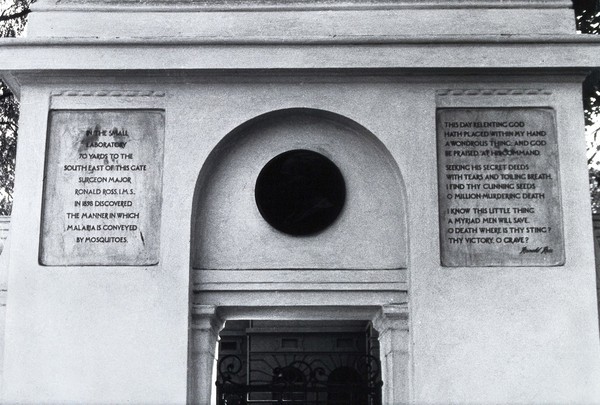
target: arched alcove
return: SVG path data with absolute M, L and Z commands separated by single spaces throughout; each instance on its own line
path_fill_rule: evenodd
M 229 133 L 215 148 L 204 163 L 196 186 L 192 227 L 192 268 L 199 269 L 390 269 L 407 268 L 407 252 L 406 208 L 403 181 L 396 163 L 385 146 L 370 131 L 348 118 L 329 112 L 311 109 L 286 109 L 267 113 L 244 123 Z M 346 200 L 341 213 L 331 225 L 321 232 L 307 236 L 294 236 L 278 231 L 266 222 L 258 210 L 255 199 L 255 184 L 260 171 L 275 156 L 295 148 L 317 152 L 332 161 L 342 173 L 346 187 Z
M 406 269 L 407 265 L 407 242 L 405 189 L 397 164 L 385 146 L 375 135 L 359 124 L 341 115 L 315 109 L 287 109 L 266 113 L 239 126 L 223 138 L 206 159 L 196 186 L 192 221 L 190 353 L 188 394 L 190 403 L 207 403 L 214 381 L 215 350 L 220 328 L 228 320 L 319 321 L 363 320 L 372 323 L 378 331 L 382 349 L 381 356 L 384 403 L 402 403 L 408 398 L 408 326 Z M 338 216 L 323 229 L 305 234 L 295 235 L 278 230 L 264 219 L 256 203 L 255 186 L 262 169 L 277 156 L 296 150 L 316 152 L 339 169 L 344 183 L 345 200 Z

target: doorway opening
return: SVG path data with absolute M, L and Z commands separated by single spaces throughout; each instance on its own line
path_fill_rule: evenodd
M 257 320 L 235 320 L 227 322 L 225 328 L 220 332 L 217 361 L 217 405 L 264 404 L 343 405 L 380 405 L 382 385 L 378 335 L 370 321 L 279 321 Z

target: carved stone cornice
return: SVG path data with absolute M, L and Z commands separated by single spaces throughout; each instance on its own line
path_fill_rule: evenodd
M 288 0 L 143 0 L 41 0 L 31 6 L 33 11 L 48 11 L 95 10 L 93 11 L 116 9 L 132 11 L 151 11 L 157 9 L 178 12 L 196 11 L 259 10 L 290 10 L 357 9 L 471 9 L 475 8 L 484 9 L 516 8 L 521 9 L 560 8 L 571 8 L 571 0 Z
M 3 62 L 1 75 L 13 78 L 11 86 L 15 92 L 19 83 L 39 82 L 39 76 L 55 72 L 75 72 L 81 76 L 92 70 L 94 74 L 105 71 L 119 71 L 134 75 L 137 71 L 154 72 L 203 70 L 207 71 L 260 70 L 271 69 L 282 72 L 286 69 L 352 69 L 356 72 L 377 69 L 416 70 L 430 74 L 442 72 L 459 74 L 467 69 L 483 72 L 495 72 L 500 69 L 504 72 L 535 68 L 535 73 L 558 74 L 578 80 L 592 68 L 600 65 L 600 35 L 516 36 L 484 35 L 414 37 L 405 36 L 313 37 L 209 37 L 149 39 L 131 38 L 0 38 L 0 58 Z M 481 63 L 489 58 L 489 63 Z

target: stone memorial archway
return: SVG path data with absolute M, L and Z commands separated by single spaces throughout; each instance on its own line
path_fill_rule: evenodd
M 225 321 L 239 319 L 321 321 L 362 320 L 372 322 L 380 336 L 384 383 L 384 403 L 405 402 L 408 398 L 408 381 L 409 347 L 406 274 L 407 270 L 407 236 L 403 181 L 396 163 L 375 135 L 348 118 L 329 112 L 311 109 L 287 109 L 267 113 L 240 125 L 221 141 L 206 160 L 198 179 L 192 222 L 192 288 L 189 402 L 208 404 L 210 388 L 214 383 L 213 369 L 217 336 Z M 274 157 L 291 150 L 309 150 L 325 156 L 339 168 L 346 184 L 346 200 L 339 216 L 323 230 L 306 235 L 292 235 L 274 228 L 261 215 L 256 203 L 255 184 L 264 166 Z
M 9 403 L 209 403 L 216 343 L 222 323 L 233 320 L 367 322 L 379 332 L 384 403 L 590 403 L 600 397 L 600 353 L 594 261 L 580 84 L 590 68 L 600 65 L 599 38 L 577 34 L 571 0 L 284 0 L 177 0 L 39 0 L 32 5 L 26 38 L 0 39 L 1 78 L 20 99 L 21 110 L 11 242 L 2 253 L 8 274 L 2 374 L 2 401 Z M 301 179 L 314 168 L 332 181 L 310 183 Z M 254 189 L 262 172 L 265 180 L 258 200 Z M 274 200 L 273 190 L 289 190 Z

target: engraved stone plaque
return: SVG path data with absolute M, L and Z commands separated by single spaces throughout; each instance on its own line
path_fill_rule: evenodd
M 162 190 L 162 172 L 164 137 L 164 113 L 158 110 L 55 110 L 50 113 L 40 254 L 40 264 L 48 265 L 153 265 L 158 263 Z
M 437 110 L 438 188 L 441 253 L 442 266 L 550 266 L 563 265 L 565 260 L 559 174 L 558 147 L 554 111 L 548 108 L 445 108 Z

